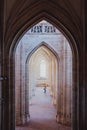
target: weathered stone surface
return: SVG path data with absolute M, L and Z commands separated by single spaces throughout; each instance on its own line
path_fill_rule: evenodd
M 86 20 L 87 18 L 85 18 L 87 13 L 86 8 L 86 0 L 81 1 L 81 0 L 50 0 L 0 0 L 0 46 L 1 56 L 0 54 L 1 60 L 0 64 L 1 66 L 1 71 L 0 75 L 8 78 L 4 78 L 3 82 L 1 81 L 2 96 L 4 99 L 4 106 L 2 108 L 2 124 L 2 130 L 14 130 L 15 128 L 15 98 L 14 77 L 14 67 L 15 69 L 14 63 L 14 59 L 15 49 L 18 40 L 22 35 L 28 29 L 37 23 L 44 18 L 50 22 L 62 31 L 69 41 L 70 45 L 72 49 L 73 56 L 73 79 L 74 83 L 73 81 L 72 105 L 72 114 L 73 112 L 72 119 L 72 129 L 75 130 L 83 129 L 85 130 L 85 126 L 87 127 L 86 119 L 87 115 L 86 108 L 87 110 L 86 94 L 86 90 L 87 82 L 86 78 L 87 73 L 86 52 L 86 38 L 85 34 L 87 34 L 86 31 Z

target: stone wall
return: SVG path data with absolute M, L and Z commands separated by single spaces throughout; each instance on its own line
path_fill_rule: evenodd
M 15 59 L 15 87 L 17 92 L 15 93 L 17 94 L 16 99 L 16 108 L 17 112 L 16 111 L 17 124 L 24 124 L 26 121 L 26 114 L 27 112 L 27 116 L 29 116 L 29 111 L 26 112 L 25 107 L 25 100 L 27 97 L 27 103 L 29 103 L 28 99 L 29 97 L 28 93 L 29 94 L 32 96 L 31 90 L 25 94 L 26 86 L 28 91 L 28 88 L 28 87 L 34 85 L 35 85 L 35 82 L 32 82 L 32 81 L 34 77 L 32 74 L 31 78 L 32 76 L 31 82 L 29 82 L 27 71 L 32 73 L 30 67 L 28 70 L 29 64 L 28 60 L 36 50 L 42 46 L 46 46 L 46 47 L 51 49 L 51 51 L 55 54 L 57 58 L 58 66 L 54 66 L 57 64 L 54 64 L 55 60 L 52 61 L 51 68 L 53 70 L 51 74 L 52 75 L 51 80 L 52 82 L 50 83 L 52 91 L 53 91 L 54 103 L 56 102 L 57 100 L 57 121 L 63 124 L 70 125 L 71 123 L 71 114 L 72 96 L 72 76 L 72 51 L 68 42 L 61 32 L 59 32 L 55 27 L 55 31 L 53 33 L 53 31 L 49 33 L 48 31 L 48 33 L 41 30 L 41 32 L 35 31 L 39 28 L 36 28 L 36 27 L 40 26 L 41 26 L 42 22 L 34 26 L 35 28 L 30 30 L 25 34 L 19 42 L 19 43 L 16 50 Z M 52 27 L 52 25 L 45 21 L 43 21 L 43 23 L 45 22 L 45 25 Z M 58 75 L 57 78 L 55 77 L 54 72 L 59 74 Z M 19 97 L 19 105 L 17 102 L 18 102 L 17 97 Z M 36 65 L 32 65 L 33 63 L 30 65 L 34 67 Z M 55 72 L 55 67 L 58 67 L 58 70 L 57 68 Z M 30 85 L 27 87 L 27 85 L 28 84 L 33 84 L 31 85 Z M 29 106 L 30 105 L 27 105 L 27 111 Z M 56 80 L 58 82 L 55 82 L 55 78 Z M 28 97 L 24 96 L 27 95 Z M 31 87 L 29 88 L 33 89 Z M 18 116 L 21 115 L 21 117 Z M 52 54 L 51 57 L 52 59 Z M 56 87 L 53 86 L 58 86 Z M 27 83 L 26 85 L 26 81 Z M 56 97 L 56 101 L 55 100 Z M 17 105 L 18 104 L 18 107 Z
M 38 22 L 42 19 L 44 18 L 51 22 L 55 25 L 66 35 L 70 42 L 70 45 L 72 45 L 74 57 L 73 55 L 73 69 L 74 77 L 73 75 L 74 80 L 73 85 L 73 93 L 72 114 L 73 112 L 72 121 L 72 129 L 75 130 L 81 130 L 86 128 L 87 126 L 86 120 L 87 116 L 87 111 L 86 113 L 87 106 L 86 97 L 87 99 L 86 93 L 87 95 L 87 81 L 86 77 L 87 73 L 87 65 L 86 58 L 87 60 L 86 47 L 87 49 L 86 35 L 84 34 L 87 34 L 86 29 L 87 18 L 86 14 L 86 0 L 80 1 L 82 0 L 64 0 L 66 1 L 60 0 L 49 0 L 51 1 L 43 0 L 4 0 L 0 0 L 0 47 L 1 47 L 0 51 L 2 59 L 0 65 L 1 63 L 1 76 L 6 76 L 8 80 L 4 80 L 1 85 L 2 91 L 2 96 L 4 100 L 4 108 L 2 111 L 3 115 L 1 116 L 2 120 L 2 124 L 3 130 L 14 130 L 15 128 L 15 112 L 14 105 L 15 107 L 14 82 L 14 55 L 16 43 L 17 41 L 25 31 Z

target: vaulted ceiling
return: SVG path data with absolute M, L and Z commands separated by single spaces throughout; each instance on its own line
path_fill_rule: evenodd
M 49 3 L 47 4 L 52 3 L 53 3 L 59 6 L 63 9 L 65 10 L 66 8 L 66 10 L 70 9 L 69 12 L 71 9 L 72 13 L 73 11 L 77 13 L 78 16 L 80 16 L 81 12 L 81 0 L 54 0 L 56 1 L 52 0 L 47 0 L 49 1 L 45 0 L 25 0 L 27 1 L 23 0 L 5 0 L 5 10 L 7 18 L 5 19 L 8 19 L 11 13 L 13 13 L 15 10 L 20 12 L 21 11 L 25 8 L 27 8 L 32 5 L 33 7 L 34 4 L 38 4 L 39 2 L 43 3 L 42 2 L 44 3 L 45 1 Z M 69 8 L 73 7 L 72 8 L 72 9 Z

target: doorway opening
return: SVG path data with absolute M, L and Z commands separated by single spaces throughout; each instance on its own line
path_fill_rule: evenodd
M 72 69 L 73 67 L 72 65 L 73 61 L 72 54 L 72 50 L 68 41 L 64 36 L 58 29 L 48 22 L 44 20 L 43 20 L 28 30 L 20 40 L 16 48 L 15 57 L 15 98 L 16 104 L 15 102 L 16 116 L 16 125 L 23 125 L 30 122 L 31 120 L 30 110 L 30 106 L 32 103 L 33 95 L 35 95 L 35 89 L 41 87 L 47 87 L 47 92 L 49 87 L 49 92 L 52 97 L 52 102 L 56 107 L 56 116 L 55 118 L 58 124 L 62 124 L 66 129 L 67 127 L 65 126 L 69 126 L 69 130 L 71 129 L 72 115 L 72 97 L 73 89 L 72 91 L 73 79 L 73 73 Z M 46 92 L 46 89 L 44 89 L 44 92 Z
M 37 86 L 38 88 L 41 87 L 43 88 L 44 93 L 46 93 L 46 89 L 49 87 L 51 97 L 52 95 L 53 97 L 53 101 L 54 103 L 52 104 L 56 104 L 57 102 L 57 94 L 58 80 L 57 82 L 58 78 L 57 80 L 58 76 L 57 78 L 58 74 L 57 75 L 58 71 L 58 63 L 57 65 L 58 59 L 56 57 L 48 47 L 42 43 L 42 44 L 32 55 L 29 60 L 29 63 L 27 61 L 27 66 L 29 65 L 29 79 L 27 83 L 29 87 L 29 95 L 30 95 L 29 99 L 31 99 L 32 95 L 34 95 L 34 93 Z
M 55 73 L 55 71 L 57 72 L 57 60 L 55 56 L 50 49 L 47 49 L 49 48 L 45 46 L 47 45 L 42 44 L 32 55 L 29 60 L 29 64 L 28 62 L 29 68 L 29 100 L 29 110 L 30 118 L 29 127 L 33 128 L 42 129 L 42 128 L 46 129 L 55 130 L 53 129 L 58 130 L 58 125 L 56 121 L 57 107 L 56 109 L 57 101 L 57 73 Z M 51 122 L 52 124 L 52 125 L 50 124 Z M 52 77 L 53 75 L 53 79 Z M 55 79 L 55 83 L 54 81 Z

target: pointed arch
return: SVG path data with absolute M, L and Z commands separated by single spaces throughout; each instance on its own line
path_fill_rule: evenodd
M 58 83 L 57 83 L 59 79 L 58 76 L 59 78 L 58 74 L 59 76 L 58 72 L 59 68 L 59 62 L 58 55 L 55 51 L 54 52 L 52 48 L 52 51 L 50 47 L 47 43 L 44 42 L 40 43 L 37 47 L 36 45 L 35 49 L 31 50 L 33 51 L 29 53 L 27 57 L 26 68 L 26 87 L 27 91 L 25 92 L 29 92 L 29 80 L 28 80 L 30 76 L 29 77 L 30 73 L 29 75 L 30 70 L 29 69 L 30 67 L 29 66 L 33 64 L 31 63 L 34 63 L 34 67 L 37 63 L 35 65 L 35 60 L 36 62 L 38 58 L 40 58 L 38 54 L 44 55 L 44 53 L 46 57 L 44 57 L 43 55 L 44 58 L 39 60 L 43 62 L 45 63 L 44 61 L 45 59 L 46 58 L 48 60 L 49 59 L 48 63 L 47 64 L 51 65 L 49 66 L 52 67 L 51 64 L 52 66 L 52 61 L 55 65 L 55 69 L 57 74 L 54 75 L 56 75 L 55 78 L 56 76 L 55 80 L 56 84 L 55 82 L 56 86 L 55 84 L 56 89 L 58 89 Z M 47 69 L 47 72 L 49 69 L 46 65 L 46 64 L 43 65 L 45 65 L 45 69 Z M 45 78 L 46 78 L 45 81 L 47 78 L 48 77 L 47 74 L 48 72 L 47 73 L 43 76 L 47 76 Z M 39 78 L 43 80 L 43 79 L 45 79 L 39 75 Z M 34 69 L 35 68 L 33 68 L 32 73 Z M 51 85 L 49 82 L 50 86 L 51 86 Z M 41 69 L 43 68 L 38 68 Z M 30 94 L 25 94 L 28 95 Z M 42 54 L 41 52 L 42 50 Z M 51 69 L 50 71 L 52 71 Z M 33 80 L 34 82 L 34 79 Z
M 7 29 L 5 33 L 5 46 L 4 51 L 5 49 L 4 57 L 5 61 L 4 70 L 4 76 L 5 74 L 8 78 L 8 89 L 7 91 L 9 96 L 8 97 L 6 100 L 8 104 L 8 106 L 6 103 L 7 111 L 9 112 L 5 112 L 4 118 L 5 120 L 8 114 L 9 125 L 8 122 L 5 126 L 4 125 L 5 129 L 13 130 L 15 126 L 15 118 L 14 120 L 15 114 L 14 115 L 15 111 L 14 105 L 15 103 L 14 78 L 14 54 L 18 43 L 21 38 L 27 30 L 40 21 L 44 19 L 53 24 L 57 28 L 65 35 L 69 42 L 72 49 L 73 57 L 73 75 L 74 79 L 73 88 L 73 100 L 72 104 L 73 109 L 72 111 L 73 115 L 72 120 L 72 126 L 73 130 L 78 128 L 78 114 L 79 110 L 78 106 L 79 102 L 77 96 L 79 92 L 79 76 L 80 78 L 79 71 L 79 58 L 81 54 L 81 45 L 80 47 L 81 39 L 81 30 L 78 31 L 79 27 L 78 26 L 78 22 L 77 22 L 74 27 L 74 19 L 68 17 L 67 14 L 69 12 L 66 12 L 66 16 L 63 10 L 55 5 L 54 5 L 51 3 L 50 5 L 42 2 L 43 3 L 38 2 L 40 3 L 34 5 L 33 7 L 31 5 L 28 9 L 28 7 L 21 11 L 23 12 L 16 16 L 15 11 L 11 17 L 10 21 L 8 21 L 8 24 Z M 56 15 L 55 17 L 55 12 L 57 12 Z M 5 97 L 7 94 L 6 92 Z M 32 11 L 33 13 L 33 14 L 31 13 Z M 9 98 L 10 96 L 11 98 L 11 99 Z M 32 7 L 32 9 L 30 8 Z M 11 96 L 12 95 L 14 96 Z M 10 114 L 11 113 L 13 114 Z
M 33 55 L 34 52 L 38 50 L 38 47 L 39 49 L 42 45 L 43 46 L 50 50 L 55 56 L 58 60 L 59 62 L 60 59 L 57 53 L 50 45 L 43 41 L 44 42 L 42 42 L 35 47 L 28 55 L 26 61 L 26 65 L 27 63 L 32 55 Z

